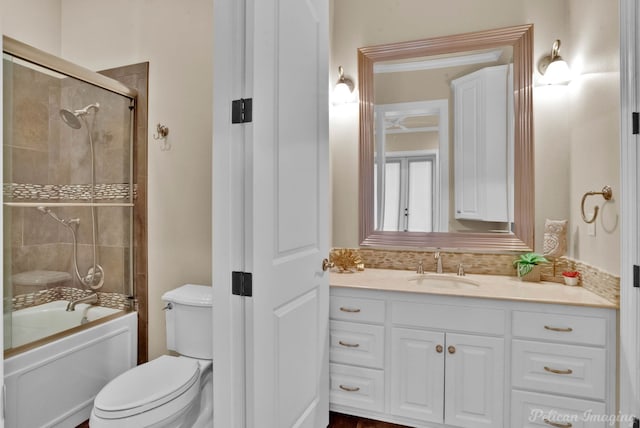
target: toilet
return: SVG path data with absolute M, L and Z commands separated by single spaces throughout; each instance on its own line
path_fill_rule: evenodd
M 208 286 L 187 284 L 166 293 L 161 297 L 165 303 L 167 348 L 179 354 L 178 356 L 164 355 L 127 371 L 109 382 L 96 396 L 89 424 L 91 428 L 140 428 L 144 427 L 165 428 L 207 428 L 213 426 L 212 341 L 212 288 Z

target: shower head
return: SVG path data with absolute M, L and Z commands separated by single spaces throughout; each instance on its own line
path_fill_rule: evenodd
M 95 103 L 87 106 L 81 109 L 73 111 L 66 109 L 60 109 L 60 115 L 63 121 L 69 126 L 74 129 L 80 129 L 82 125 L 79 118 L 84 116 L 88 114 L 92 110 L 98 111 L 100 107 L 99 103 Z

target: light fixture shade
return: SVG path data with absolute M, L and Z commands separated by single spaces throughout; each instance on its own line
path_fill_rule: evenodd
M 552 47 L 551 54 L 541 58 L 538 64 L 538 69 L 542 76 L 538 81 L 540 84 L 547 85 L 551 85 L 568 84 L 572 78 L 572 74 L 566 61 L 559 55 L 559 51 L 561 43 L 560 40 L 556 40 Z
M 350 103 L 354 102 L 354 86 L 353 82 L 349 79 L 344 77 L 343 67 L 339 66 L 338 70 L 339 76 L 338 82 L 334 88 L 332 96 L 332 103 L 335 105 Z
M 353 94 L 351 90 L 347 84 L 343 82 L 338 82 L 335 87 L 332 96 L 332 101 L 334 105 L 349 103 L 353 101 Z
M 561 84 L 567 84 L 571 81 L 572 75 L 567 62 L 562 59 L 557 59 L 549 64 L 544 75 L 540 78 L 540 83 L 548 85 Z

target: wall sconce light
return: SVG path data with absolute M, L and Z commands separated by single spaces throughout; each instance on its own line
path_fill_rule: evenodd
M 568 84 L 572 77 L 571 72 L 567 63 L 559 54 L 559 50 L 561 44 L 560 40 L 556 40 L 553 44 L 551 54 L 542 58 L 538 64 L 538 70 L 542 76 L 539 80 L 539 83 L 547 85 Z
M 342 66 L 338 67 L 339 78 L 333 91 L 332 97 L 332 101 L 334 105 L 346 104 L 354 101 L 354 84 L 352 80 L 344 77 L 344 71 Z

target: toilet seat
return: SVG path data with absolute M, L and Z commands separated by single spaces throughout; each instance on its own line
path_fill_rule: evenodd
M 136 367 L 120 375 L 104 387 L 96 397 L 94 403 L 94 413 L 97 417 L 107 419 L 121 419 L 133 416 L 153 409 L 175 400 L 170 407 L 177 408 L 188 405 L 198 389 L 200 370 L 197 360 L 165 355 L 149 362 Z

